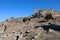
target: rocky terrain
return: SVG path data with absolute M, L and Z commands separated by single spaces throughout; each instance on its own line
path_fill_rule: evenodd
M 36 9 L 34 9 L 34 14 L 33 15 L 28 17 L 16 18 L 12 17 L 8 19 L 7 19 L 4 21 L 0 23 L 0 40 L 60 40 L 60 12 L 55 11 L 52 9 L 47 9 L 39 10 L 39 11 Z M 47 14 L 48 14 L 48 15 L 47 16 Z

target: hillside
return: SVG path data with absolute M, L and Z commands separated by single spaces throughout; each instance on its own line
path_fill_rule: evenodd
M 43 9 L 38 11 L 37 9 L 34 9 L 34 14 L 30 16 L 26 17 L 18 18 L 10 17 L 12 18 L 7 19 L 4 21 L 0 23 L 0 40 L 60 40 L 60 12 L 56 12 L 55 10 L 51 9 Z

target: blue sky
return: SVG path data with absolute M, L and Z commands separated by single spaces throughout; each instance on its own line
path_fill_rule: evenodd
M 0 0 L 0 22 L 4 20 L 5 19 L 12 17 L 16 17 L 14 18 L 20 17 L 29 16 L 33 14 L 35 12 L 33 12 L 35 7 L 36 8 L 39 10 L 45 8 L 49 9 L 52 8 L 56 10 L 60 11 L 60 0 Z

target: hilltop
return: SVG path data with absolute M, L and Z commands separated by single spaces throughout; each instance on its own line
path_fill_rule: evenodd
M 58 12 L 52 9 L 47 9 L 37 10 L 35 7 L 34 12 L 34 14 L 30 16 L 26 17 L 18 18 L 10 17 L 12 18 L 7 19 L 4 21 L 0 23 L 0 40 L 60 40 L 60 12 Z

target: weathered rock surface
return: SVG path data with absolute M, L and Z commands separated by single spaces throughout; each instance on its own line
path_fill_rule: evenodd
M 37 18 L 37 17 L 30 19 L 30 21 L 23 22 L 23 18 L 16 18 L 16 19 L 12 17 L 12 18 L 9 19 L 6 19 L 6 20 L 0 23 L 0 40 L 60 40 L 60 16 L 57 17 L 56 15 L 56 18 L 53 19 L 53 20 L 52 19 L 48 21 L 42 18 Z M 41 10 L 41 13 L 43 13 L 43 15 L 46 14 L 45 11 L 47 12 L 46 10 Z M 53 12 L 53 10 L 50 10 L 49 13 L 55 13 L 55 12 Z M 36 12 L 36 10 L 35 11 Z M 38 12 L 38 11 L 37 12 Z M 52 11 L 52 12 L 51 11 Z M 54 14 L 55 15 L 55 14 Z M 58 14 L 59 15 L 59 14 Z M 58 19 L 59 18 L 59 19 Z

